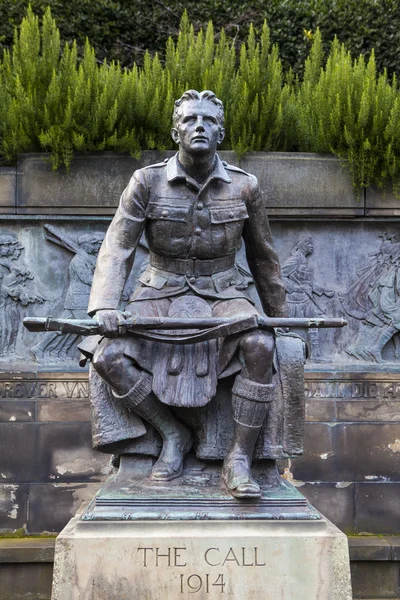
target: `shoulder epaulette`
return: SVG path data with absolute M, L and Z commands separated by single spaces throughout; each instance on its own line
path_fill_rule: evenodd
M 225 169 L 240 173 L 245 174 L 243 175 L 250 176 L 248 175 L 250 174 L 236 166 L 229 164 L 224 161 L 222 161 L 222 163 L 225 168 Z
M 165 167 L 167 164 L 169 160 L 169 158 L 167 158 L 162 162 L 153 164 L 143 167 L 144 169 L 157 168 Z

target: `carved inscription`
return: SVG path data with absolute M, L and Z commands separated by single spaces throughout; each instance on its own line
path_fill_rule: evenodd
M 305 394 L 308 399 L 312 398 L 355 399 L 359 399 L 366 398 L 370 399 L 379 398 L 395 399 L 400 398 L 400 382 L 386 381 L 336 381 L 329 380 L 325 381 L 311 381 L 305 382 Z
M 5 399 L 10 398 L 14 399 L 23 398 L 57 398 L 80 399 L 89 398 L 89 393 L 88 382 L 79 380 L 77 381 L 70 380 L 66 381 L 59 380 L 55 381 L 28 381 L 30 380 L 12 381 L 0 381 L 0 398 Z
M 216 546 L 207 548 L 199 557 L 197 571 L 193 573 L 186 573 L 178 572 L 176 577 L 177 589 L 181 595 L 195 594 L 201 591 L 207 594 L 223 594 L 227 592 L 229 584 L 227 577 L 227 567 L 232 566 L 240 568 L 253 567 L 266 567 L 266 561 L 261 557 L 261 553 L 258 547 L 232 547 L 223 549 Z M 137 552 L 142 568 L 171 568 L 176 569 L 187 567 L 189 555 L 186 546 L 161 548 L 157 547 L 138 547 Z

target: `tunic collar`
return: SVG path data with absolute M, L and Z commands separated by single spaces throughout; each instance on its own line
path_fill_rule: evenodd
M 178 159 L 178 153 L 171 158 L 169 160 L 167 164 L 167 179 L 169 183 L 179 179 L 185 179 L 187 183 L 193 183 L 193 179 L 186 172 Z M 217 154 L 214 168 L 206 182 L 207 184 L 214 179 L 219 179 L 227 183 L 231 183 L 231 179 L 225 168 L 223 163 Z M 201 186 L 196 182 L 196 187 L 205 187 Z

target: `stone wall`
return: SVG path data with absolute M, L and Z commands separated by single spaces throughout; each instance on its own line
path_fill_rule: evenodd
M 375 190 L 367 190 L 357 199 L 339 162 L 330 156 L 305 155 L 251 154 L 239 163 L 231 153 L 223 153 L 222 158 L 258 175 L 289 292 L 289 300 L 294 316 L 300 305 L 315 316 L 325 315 L 348 318 L 349 326 L 343 330 L 324 330 L 306 339 L 311 353 L 306 365 L 306 444 L 304 456 L 281 464 L 283 473 L 329 518 L 347 533 L 400 534 L 400 519 L 397 500 L 400 490 L 400 390 L 398 326 L 398 263 L 400 254 L 397 200 L 388 193 L 385 198 Z M 144 153 L 140 162 L 125 156 L 106 155 L 75 158 L 70 173 L 52 173 L 49 162 L 41 155 L 22 156 L 16 169 L 0 169 L 0 246 L 13 246 L 16 252 L 0 259 L 0 437 L 3 443 L 0 470 L 0 530 L 15 530 L 23 527 L 29 532 L 58 532 L 82 502 L 90 498 L 109 472 L 108 457 L 91 450 L 87 373 L 77 365 L 76 337 L 32 335 L 21 327 L 22 316 L 85 314 L 81 306 L 71 307 L 70 296 L 88 294 L 96 244 L 106 229 L 120 194 L 134 169 L 163 159 L 163 155 Z M 143 243 L 126 290 L 126 298 L 148 253 Z M 312 243 L 306 255 L 297 249 L 300 242 Z M 301 270 L 300 289 L 292 287 Z

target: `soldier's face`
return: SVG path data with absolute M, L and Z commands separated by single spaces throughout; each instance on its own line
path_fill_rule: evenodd
M 172 138 L 179 145 L 181 150 L 190 153 L 215 153 L 218 144 L 224 140 L 225 131 L 218 121 L 218 107 L 211 102 L 206 100 L 200 101 L 191 100 L 182 103 L 180 110 L 180 118 L 178 124 L 171 131 Z

